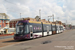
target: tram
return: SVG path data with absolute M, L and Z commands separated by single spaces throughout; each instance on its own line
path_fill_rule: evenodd
M 25 20 L 20 20 L 22 21 L 18 21 L 18 23 L 16 25 L 16 34 L 14 35 L 14 39 L 17 40 L 29 39 L 36 38 L 40 37 L 47 36 L 54 34 L 56 34 L 62 32 L 63 32 L 63 26 L 54 24 L 52 23 L 39 22 L 35 21 Z
M 60 30 L 59 26 L 61 25 L 57 24 L 56 24 L 56 32 L 57 34 L 61 32 L 59 32 Z

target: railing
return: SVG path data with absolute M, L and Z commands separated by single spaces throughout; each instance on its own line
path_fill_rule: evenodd
M 15 34 L 13 33 L 11 34 L 0 34 L 0 37 L 5 36 L 10 36 Z

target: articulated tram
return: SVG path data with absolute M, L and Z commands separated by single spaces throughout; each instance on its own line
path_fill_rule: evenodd
M 45 36 L 59 33 L 63 32 L 63 26 L 58 24 L 49 23 L 39 22 L 26 20 L 20 20 L 22 21 L 18 21 L 18 23 L 16 25 L 16 34 L 14 35 L 14 39 L 17 40 L 30 39 L 34 38 L 41 37 Z
M 56 33 L 62 33 L 64 30 L 63 25 L 57 24 L 56 25 Z

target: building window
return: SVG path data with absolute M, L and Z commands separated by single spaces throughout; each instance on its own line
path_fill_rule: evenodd
M 1 24 L 1 19 L 0 22 Z
M 9 27 L 8 23 L 7 25 L 6 23 L 6 27 Z
M 4 24 L 2 22 L 2 27 L 4 27 Z
M 14 23 L 12 23 L 12 28 L 14 28 Z
M 7 19 L 7 16 L 5 16 L 5 19 Z
M 0 27 L 1 29 L 1 24 Z
M 6 23 L 9 23 L 9 21 L 6 21 Z
M 4 24 L 4 19 L 3 22 Z
M 0 19 L 2 19 L 2 16 L 0 16 Z
M 3 19 L 5 19 L 5 16 L 3 16 Z

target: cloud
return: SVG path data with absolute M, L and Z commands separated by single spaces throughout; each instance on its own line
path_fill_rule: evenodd
M 53 13 L 54 15 L 55 21 L 56 19 L 57 21 L 59 16 L 59 20 L 63 21 L 64 23 L 67 19 L 69 23 L 70 22 L 74 21 L 75 15 L 74 16 L 75 12 L 75 5 L 74 7 L 75 3 L 75 0 L 0 0 L 0 13 L 4 13 L 2 12 L 6 13 L 10 16 L 14 18 L 20 18 L 20 12 L 21 14 L 22 19 L 23 17 L 26 18 L 24 17 L 29 17 L 33 18 L 38 15 L 39 15 L 39 9 L 41 9 L 41 17 L 42 19 L 46 19 L 47 21 L 49 15 L 50 17 Z M 52 17 L 51 20 L 52 22 Z
M 11 18 L 14 19 L 14 17 L 10 14 L 7 13 L 8 12 L 6 8 L 3 4 L 3 0 L 0 0 L 0 13 L 5 13 L 10 17 L 11 20 Z
M 0 4 L 0 11 L 1 9 L 0 13 L 4 13 L 5 12 L 6 13 L 7 12 L 6 9 L 3 4 Z
M 74 18 L 75 20 L 75 14 L 74 16 L 75 12 L 75 5 L 74 7 L 75 3 L 75 0 L 64 0 L 63 11 L 65 12 L 64 16 L 66 17 L 64 18 L 68 20 L 68 23 L 73 23 L 75 26 L 74 22 L 75 22 Z

